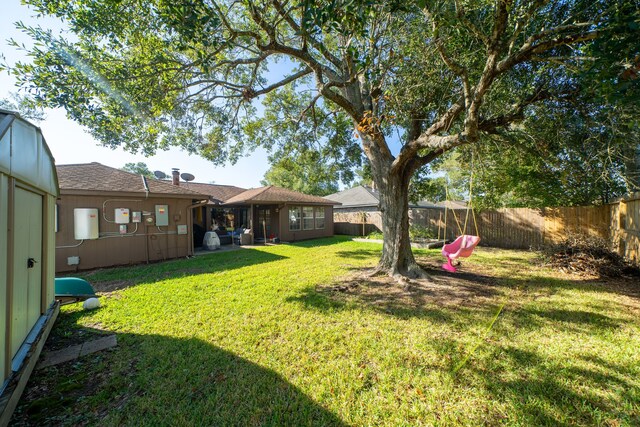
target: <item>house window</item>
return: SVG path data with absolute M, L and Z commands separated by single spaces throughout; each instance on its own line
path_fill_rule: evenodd
M 303 220 L 303 229 L 306 230 L 313 230 L 314 228 L 314 208 L 312 207 L 304 207 L 302 208 Z
M 325 227 L 325 218 L 324 220 L 325 212 L 325 207 L 316 207 L 315 210 L 315 228 L 318 229 L 324 229 Z
M 290 207 L 289 210 L 289 230 L 292 231 L 296 231 L 301 229 L 301 223 L 300 219 L 301 215 L 301 208 L 299 207 Z

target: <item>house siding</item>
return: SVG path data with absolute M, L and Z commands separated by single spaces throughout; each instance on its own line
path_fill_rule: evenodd
M 191 199 L 151 197 L 146 200 L 143 194 L 138 197 L 108 197 L 96 195 L 62 195 L 58 202 L 58 231 L 55 238 L 56 244 L 56 272 L 65 272 L 162 260 L 188 256 L 190 251 L 190 237 L 192 230 L 189 206 L 193 203 Z M 114 208 L 128 208 L 131 212 L 138 211 L 155 213 L 155 205 L 168 205 L 169 223 L 168 227 L 156 227 L 155 222 L 148 226 L 144 221 L 138 224 L 130 222 L 127 226 L 127 236 L 115 235 L 107 237 L 103 233 L 118 233 L 119 225 L 105 220 L 105 214 L 107 219 L 114 221 Z M 86 240 L 81 243 L 74 238 L 74 208 L 97 208 L 99 212 L 99 229 L 101 238 L 93 240 Z M 177 225 L 188 225 L 188 230 L 186 235 L 177 235 Z M 78 265 L 68 265 L 68 257 L 77 256 L 81 259 Z
M 279 210 L 280 235 L 280 239 L 285 242 L 290 242 L 325 237 L 330 237 L 334 235 L 333 216 L 333 206 L 323 206 L 325 215 L 325 224 L 324 229 L 303 230 L 293 231 L 289 231 L 288 208 L 294 206 L 311 206 L 318 207 L 318 205 L 304 204 L 299 204 L 286 204 Z

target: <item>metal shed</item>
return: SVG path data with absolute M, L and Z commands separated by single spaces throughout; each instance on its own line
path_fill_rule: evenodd
M 55 245 L 55 204 L 58 193 L 58 186 L 54 160 L 39 128 L 23 119 L 15 112 L 0 110 L 0 347 L 0 425 L 4 425 L 8 420 L 35 364 L 41 349 L 58 312 L 54 297 Z

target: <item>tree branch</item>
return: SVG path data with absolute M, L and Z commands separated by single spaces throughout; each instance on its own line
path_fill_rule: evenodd
M 456 12 L 457 16 L 465 26 L 468 29 L 479 39 L 483 42 L 484 45 L 488 47 L 490 42 L 488 37 L 472 22 L 467 18 L 464 7 L 459 0 L 455 0 Z
M 491 134 L 498 134 L 498 128 L 503 128 L 518 120 L 524 119 L 524 110 L 526 107 L 541 101 L 551 99 L 559 99 L 564 96 L 570 96 L 578 93 L 578 89 L 572 88 L 562 91 L 553 93 L 542 89 L 538 90 L 513 106 L 510 111 L 504 114 L 490 118 L 481 120 L 478 127 L 480 131 Z
M 461 78 L 463 89 L 464 99 L 464 103 L 467 107 L 471 102 L 471 88 L 469 82 L 468 74 L 466 68 L 456 62 L 448 55 L 444 46 L 444 43 L 440 35 L 437 22 L 432 13 L 426 8 L 423 10 L 427 17 L 431 22 L 434 35 L 435 45 L 441 58 L 445 64 L 453 73 Z
M 311 45 L 323 55 L 325 59 L 332 63 L 335 67 L 340 68 L 342 67 L 342 62 L 326 48 L 324 44 L 318 41 L 312 36 L 305 33 L 297 22 L 293 18 L 290 13 L 284 10 L 284 6 L 277 0 L 272 0 L 272 3 L 277 11 L 289 25 L 292 29 L 304 39 L 308 40 Z
M 258 90 L 253 90 L 252 88 L 248 87 L 245 88 L 243 93 L 246 100 L 249 100 L 261 95 L 268 93 L 276 89 L 292 82 L 306 75 L 310 74 L 314 71 L 308 67 L 296 73 L 262 89 Z
M 506 0 L 498 0 L 495 14 L 494 25 L 487 49 L 487 58 L 483 71 L 474 91 L 471 102 L 467 107 L 467 113 L 465 123 L 465 133 L 473 140 L 477 138 L 477 132 L 479 109 L 484 100 L 484 95 L 486 94 L 497 74 L 496 72 L 497 60 L 502 43 L 502 38 L 506 30 L 508 21 L 508 6 L 509 2 Z
M 498 63 L 496 69 L 498 74 L 504 73 L 516 65 L 530 59 L 534 55 L 546 52 L 558 46 L 574 44 L 596 39 L 600 35 L 600 31 L 595 30 L 584 33 L 564 36 L 536 44 L 532 44 L 534 40 L 527 41 L 517 52 L 513 53 Z

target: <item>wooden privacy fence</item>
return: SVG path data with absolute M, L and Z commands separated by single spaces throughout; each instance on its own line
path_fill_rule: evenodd
M 360 223 L 338 222 L 334 222 L 334 233 L 336 234 L 356 236 L 365 236 L 371 233 L 376 231 L 380 231 L 379 227 L 374 224 L 366 223 L 364 224 Z
M 556 243 L 566 238 L 569 234 L 577 233 L 607 238 L 609 233 L 609 206 L 591 206 L 589 207 L 569 207 L 534 209 L 526 208 L 510 208 L 480 211 L 475 214 L 477 222 L 478 232 L 482 239 L 481 244 L 494 247 L 523 249 L 542 246 L 543 244 Z M 467 216 L 466 210 L 448 210 L 446 221 L 446 239 L 452 239 L 461 234 L 477 234 L 472 213 Z M 414 209 L 409 213 L 413 224 L 424 226 L 430 229 L 433 234 L 437 235 L 439 227 L 442 238 L 444 236 L 445 210 L 439 209 Z M 463 228 L 466 221 L 466 229 Z
M 580 234 L 600 237 L 610 242 L 611 249 L 637 264 L 640 260 L 640 192 L 610 204 L 598 206 L 564 207 L 535 209 L 525 208 L 511 208 L 477 211 L 476 215 L 478 230 L 482 245 L 504 248 L 524 249 L 537 248 L 545 244 L 558 243 L 573 234 Z M 445 229 L 445 208 L 414 208 L 409 211 L 411 224 L 427 227 L 437 237 L 440 228 L 440 238 L 453 239 L 462 233 L 459 227 L 464 227 L 467 210 L 448 210 Z M 335 234 L 362 235 L 363 216 L 354 213 L 351 217 L 342 216 L 339 222 L 335 222 Z M 379 229 L 379 223 L 368 219 L 378 219 L 369 213 L 366 217 L 365 233 Z M 465 234 L 477 234 L 471 212 L 467 221 Z
M 640 264 L 640 191 L 610 205 L 610 237 L 613 250 L 636 264 Z

